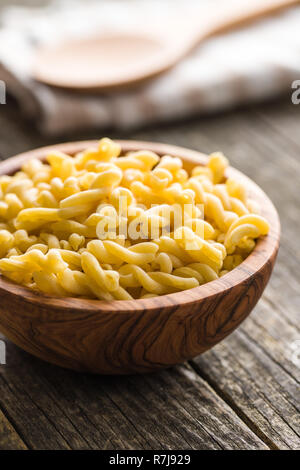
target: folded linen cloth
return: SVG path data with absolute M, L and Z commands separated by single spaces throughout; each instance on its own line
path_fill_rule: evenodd
M 187 3 L 177 0 L 105 0 L 100 2 L 96 0 L 56 0 L 46 7 L 34 8 L 8 6 L 2 14 L 0 30 L 0 79 L 5 81 L 8 91 L 15 96 L 26 116 L 33 118 L 42 133 L 54 135 L 90 128 L 110 128 L 123 129 L 185 117 L 197 114 L 227 109 L 240 104 L 267 98 L 289 89 L 293 81 L 300 78 L 300 6 L 285 10 L 278 14 L 257 21 L 240 29 L 209 39 L 174 68 L 158 78 L 130 90 L 106 94 L 80 94 L 50 87 L 32 80 L 30 73 L 31 66 L 37 46 L 80 36 L 87 36 L 107 30 L 113 31 L 136 28 L 142 21 L 166 21 L 171 17 L 186 13 Z M 209 3 L 210 7 L 224 0 L 202 0 L 202 2 L 190 2 L 188 6 L 195 9 L 195 14 L 201 14 L 200 9 Z

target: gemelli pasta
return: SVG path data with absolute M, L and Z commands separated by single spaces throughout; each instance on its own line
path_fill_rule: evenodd
M 160 157 L 153 152 L 141 150 L 121 155 L 121 146 L 107 138 L 102 138 L 97 148 L 87 149 L 72 157 L 59 151 L 48 154 L 45 162 L 35 159 L 28 161 L 14 176 L 0 176 L 0 271 L 2 275 L 17 283 L 49 295 L 110 300 L 142 299 L 193 288 L 219 278 L 240 264 L 254 248 L 256 239 L 267 234 L 269 229 L 268 222 L 258 214 L 257 204 L 247 197 L 246 190 L 239 181 L 224 176 L 229 162 L 221 153 L 212 153 L 206 166 L 196 166 L 189 175 L 179 159 L 167 155 Z

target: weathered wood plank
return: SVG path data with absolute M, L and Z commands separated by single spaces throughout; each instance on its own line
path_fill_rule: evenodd
M 34 358 L 8 343 L 8 356 L 14 365 L 5 369 L 0 379 L 0 407 L 5 403 L 7 414 L 18 426 L 31 448 L 39 449 L 62 449 L 66 448 L 79 449 L 85 448 L 104 449 L 218 449 L 226 448 L 263 449 L 267 447 L 243 422 L 221 398 L 212 390 L 210 386 L 189 367 L 185 365 L 156 374 L 145 376 L 119 377 L 88 376 L 61 369 L 44 363 Z
M 63 437 L 59 429 L 59 423 L 63 421 L 64 414 L 60 407 L 55 405 L 49 396 L 47 388 L 35 374 L 29 372 L 26 361 L 23 360 L 22 352 L 10 342 L 6 341 L 7 352 L 6 355 L 7 364 L 3 367 L 0 376 L 0 407 L 5 408 L 6 412 L 6 416 L 12 423 L 17 423 L 18 429 L 24 437 L 29 447 L 34 447 L 33 442 L 39 442 L 40 449 L 70 449 L 80 438 L 73 426 L 66 419 L 63 429 Z M 35 396 L 39 396 L 39 401 L 35 400 Z M 24 352 L 24 358 L 29 357 Z M 81 438 L 81 443 L 86 441 Z
M 0 408 L 0 450 L 26 450 L 27 446 L 17 432 L 11 423 L 5 415 L 5 408 Z M 4 370 L 6 365 L 0 363 L 0 377 Z M 0 342 L 5 340 L 4 336 L 0 332 Z
M 17 433 L 11 424 L 4 415 L 2 411 L 0 411 L 0 450 L 26 450 L 27 447 L 21 438 Z
M 237 411 L 242 413 L 250 426 L 254 426 L 263 437 L 273 444 L 274 448 L 287 449 L 300 449 L 300 441 L 299 384 L 278 365 L 265 354 L 263 350 L 252 341 L 245 333 L 239 330 L 213 349 L 193 361 L 199 371 L 210 383 Z
M 297 344 L 300 352 L 300 341 L 300 336 L 298 330 L 292 325 L 287 322 L 281 313 L 280 307 L 276 304 L 269 302 L 267 296 L 265 295 L 246 323 L 241 328 L 245 333 L 263 349 L 265 353 L 269 356 L 287 372 L 292 377 L 300 384 L 300 374 L 299 361 L 296 350 Z

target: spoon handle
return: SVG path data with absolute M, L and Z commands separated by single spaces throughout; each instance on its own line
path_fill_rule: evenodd
M 230 0 L 218 5 L 212 5 L 207 10 L 203 11 L 203 15 L 199 18 L 192 19 L 186 35 L 187 42 L 190 42 L 189 49 L 192 49 L 205 39 L 230 30 L 255 20 L 295 5 L 300 4 L 300 0 Z M 186 43 L 185 48 L 186 51 Z

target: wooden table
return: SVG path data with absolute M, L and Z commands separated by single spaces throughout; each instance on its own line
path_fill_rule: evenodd
M 111 132 L 110 136 L 162 141 L 189 147 L 206 152 L 222 149 L 233 165 L 254 179 L 269 195 L 279 210 L 282 224 L 282 244 L 275 271 L 263 297 L 251 315 L 236 332 L 210 351 L 190 362 L 152 375 L 121 377 L 108 377 L 81 375 L 49 365 L 29 355 L 7 341 L 7 364 L 0 367 L 0 449 L 255 449 L 300 449 L 300 443 L 300 331 L 299 327 L 300 289 L 299 265 L 300 205 L 300 108 L 289 103 L 291 98 L 287 97 L 275 103 L 261 105 L 219 116 L 203 118 L 126 134 Z M 13 103 L 0 107 L 0 155 L 3 159 L 25 150 L 55 142 L 38 134 L 30 123 L 24 123 Z M 69 135 L 60 140 L 100 137 L 99 132 L 93 132 L 88 135 Z

